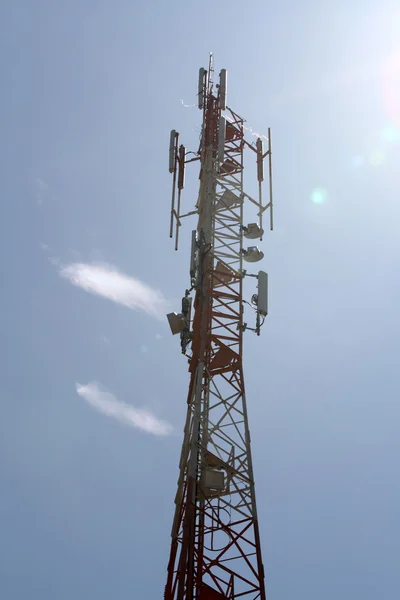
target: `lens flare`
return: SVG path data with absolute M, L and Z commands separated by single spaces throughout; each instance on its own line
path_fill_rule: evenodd
M 386 157 L 383 151 L 373 151 L 369 156 L 369 163 L 373 166 L 382 166 L 385 161 Z
M 365 161 L 363 156 L 361 155 L 357 155 L 352 158 L 352 162 L 354 167 L 359 168 L 363 166 Z
M 381 131 L 381 138 L 383 141 L 390 142 L 395 142 L 400 140 L 400 130 L 393 125 L 386 125 Z
M 316 188 L 312 191 L 311 195 L 311 199 L 313 203 L 318 205 L 323 203 L 327 200 L 328 196 L 327 190 L 323 188 Z
M 397 52 L 388 59 L 382 71 L 382 100 L 383 106 L 389 119 L 398 126 L 400 127 L 400 52 Z

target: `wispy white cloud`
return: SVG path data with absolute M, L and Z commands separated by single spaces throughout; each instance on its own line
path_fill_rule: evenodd
M 75 262 L 59 267 L 59 275 L 74 285 L 80 287 L 86 291 L 102 296 L 131 309 L 138 309 L 158 318 L 163 319 L 167 308 L 167 304 L 165 299 L 161 293 L 138 280 L 121 272 L 115 267 L 111 265 L 103 263 L 95 263 L 91 264 Z
M 41 179 L 37 177 L 35 180 L 36 193 L 35 194 L 37 201 L 38 205 L 42 205 L 44 200 L 46 199 L 49 189 L 49 188 L 48 184 Z
M 185 104 L 183 100 L 184 99 L 180 99 L 181 104 L 186 108 L 192 108 L 197 107 L 197 104 L 196 103 L 192 104 L 188 105 L 190 104 Z
M 79 396 L 86 400 L 91 406 L 106 416 L 112 417 L 120 422 L 158 436 L 165 436 L 172 433 L 172 427 L 169 423 L 159 420 L 151 411 L 144 409 L 139 409 L 120 401 L 111 393 L 105 390 L 96 382 L 91 382 L 85 385 L 76 383 L 76 390 Z

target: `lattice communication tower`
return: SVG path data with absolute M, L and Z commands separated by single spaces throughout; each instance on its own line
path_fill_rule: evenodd
M 183 297 L 181 313 L 167 314 L 172 333 L 180 335 L 182 352 L 189 360 L 190 381 L 187 402 L 187 413 L 181 454 L 165 594 L 165 600 L 265 600 L 264 573 L 261 553 L 242 363 L 243 332 L 249 329 L 258 335 L 268 312 L 267 290 L 268 278 L 264 270 L 252 275 L 243 268 L 244 262 L 255 263 L 263 258 L 263 252 L 256 246 L 244 246 L 248 240 L 263 239 L 263 214 L 269 211 L 268 228 L 273 229 L 271 161 L 271 137 L 269 129 L 265 150 L 262 137 L 246 142 L 244 120 L 227 106 L 227 71 L 221 70 L 218 84 L 214 84 L 213 58 L 211 54 L 208 69 L 199 69 L 198 107 L 203 113 L 200 147 L 194 157 L 179 142 L 179 134 L 173 129 L 170 139 L 169 169 L 173 177 L 170 236 L 175 238 L 175 249 L 178 249 L 179 230 L 183 219 L 191 215 L 198 215 L 197 229 L 192 232 L 190 263 L 190 286 Z M 181 196 L 184 185 L 186 164 L 200 162 L 199 193 L 194 209 L 181 215 Z M 255 199 L 243 191 L 244 150 L 255 152 L 259 198 Z M 253 328 L 244 323 L 245 304 L 242 295 L 244 277 L 254 277 L 254 293 L 248 305 L 254 309 L 255 319 Z M 253 208 L 258 221 L 243 225 L 243 207 L 246 202 Z M 264 163 L 267 163 L 268 201 L 263 202 Z

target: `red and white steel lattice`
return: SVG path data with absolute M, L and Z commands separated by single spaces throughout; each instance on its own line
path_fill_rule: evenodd
M 214 94 L 211 78 L 212 61 L 205 79 L 202 138 L 198 154 L 200 165 L 200 190 L 196 206 L 198 251 L 193 320 L 190 337 L 191 349 L 189 365 L 190 377 L 184 438 L 179 466 L 179 476 L 175 507 L 165 600 L 218 600 L 243 598 L 247 600 L 265 600 L 264 573 L 260 543 L 242 361 L 243 313 L 243 204 L 247 199 L 259 208 L 259 220 L 266 209 L 272 210 L 272 198 L 264 207 L 261 198 L 257 201 L 243 192 L 243 154 L 246 147 L 254 150 L 254 146 L 245 141 L 243 120 L 227 107 L 223 154 L 217 151 L 222 110 L 218 85 Z M 267 157 L 271 166 L 271 148 L 269 140 L 267 153 L 257 157 L 257 162 Z M 173 208 L 172 219 L 176 220 L 178 230 L 183 216 Z M 185 159 L 176 144 L 176 164 Z

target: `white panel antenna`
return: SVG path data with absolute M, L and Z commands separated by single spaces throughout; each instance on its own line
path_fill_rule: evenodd
M 176 164 L 177 166 L 177 154 L 179 133 L 172 129 L 170 136 L 169 157 L 169 172 L 173 174 L 172 194 L 171 203 L 170 231 L 171 239 L 173 235 L 173 228 L 174 218 L 176 218 L 175 203 L 175 193 L 177 173 Z
M 191 316 L 192 302 L 192 298 L 186 296 L 182 298 L 182 314 L 185 321 L 185 324 L 186 328 L 190 329 Z
M 175 150 L 176 146 L 176 139 L 179 134 L 174 130 L 172 130 L 170 136 L 169 157 L 169 172 L 172 173 L 175 171 L 175 164 L 176 154 Z
M 204 68 L 200 68 L 199 72 L 198 91 L 198 108 L 202 110 L 204 106 L 204 93 L 205 77 L 206 71 Z
M 222 110 L 226 110 L 227 85 L 227 71 L 226 69 L 222 69 L 220 73 L 220 81 L 219 96 L 220 106 Z
M 258 138 L 256 143 L 257 153 L 257 176 L 258 182 L 262 182 L 264 179 L 263 157 L 263 143 L 261 138 Z
M 258 276 L 258 288 L 257 307 L 258 313 L 263 317 L 267 316 L 268 312 L 268 274 L 263 271 L 259 271 Z
M 225 119 L 222 115 L 219 119 L 218 143 L 218 159 L 220 163 L 222 163 L 224 159 L 225 146 L 226 128 L 226 121 Z
M 197 264 L 197 253 L 198 249 L 197 238 L 197 232 L 198 231 L 194 230 L 192 231 L 191 248 L 190 270 L 190 275 L 193 280 L 196 276 Z
M 178 173 L 178 190 L 182 190 L 184 188 L 185 174 L 185 162 L 186 150 L 185 148 L 182 144 L 179 148 L 179 152 Z M 179 217 L 179 209 L 178 211 L 178 219 Z

